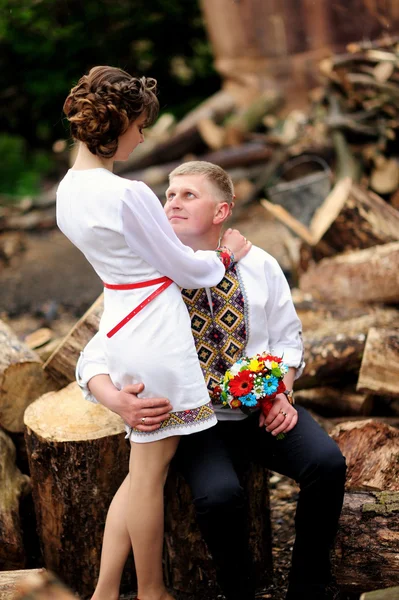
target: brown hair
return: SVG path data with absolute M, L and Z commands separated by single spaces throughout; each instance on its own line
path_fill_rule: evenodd
M 71 90 L 64 104 L 63 110 L 70 123 L 72 136 L 76 139 L 83 142 L 93 154 L 106 158 L 110 158 L 115 155 L 118 147 L 118 138 L 128 129 L 129 125 L 145 112 L 146 116 L 145 126 L 151 125 L 158 115 L 159 105 L 156 95 L 156 80 L 151 78 L 137 78 L 118 68 L 106 66 L 98 66 L 91 69 L 88 74 L 83 76 Z
M 169 183 L 175 176 L 192 175 L 204 175 L 216 188 L 222 200 L 231 204 L 234 197 L 234 188 L 232 180 L 226 171 L 219 166 L 206 161 L 189 161 L 174 169 L 169 175 Z

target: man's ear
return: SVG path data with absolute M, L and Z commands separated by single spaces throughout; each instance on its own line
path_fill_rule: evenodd
M 230 215 L 231 213 L 231 205 L 227 202 L 220 202 L 216 207 L 214 216 L 213 220 L 213 224 L 218 225 L 222 224 Z
M 229 216 L 231 216 L 232 215 L 235 204 L 235 203 L 236 202 L 232 201 L 229 206 L 230 212 L 229 211 Z M 235 194 L 234 197 L 235 199 Z

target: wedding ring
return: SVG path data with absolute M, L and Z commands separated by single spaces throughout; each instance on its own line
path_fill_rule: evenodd
M 144 425 L 145 425 L 146 417 L 142 417 L 141 419 L 141 423 Z
M 282 410 L 280 410 L 280 412 L 284 417 L 285 419 L 287 417 L 287 413 Z

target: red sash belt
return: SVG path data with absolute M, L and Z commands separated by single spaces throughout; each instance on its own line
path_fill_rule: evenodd
M 174 282 L 169 278 L 165 276 L 156 279 L 130 284 L 108 284 L 103 282 L 104 288 L 115 290 L 128 290 L 148 287 L 153 285 L 162 284 L 146 298 L 133 310 L 112 329 L 107 333 L 107 337 L 110 338 L 114 335 L 147 305 L 171 285 Z

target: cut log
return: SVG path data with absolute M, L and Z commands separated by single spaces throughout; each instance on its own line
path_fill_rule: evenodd
M 30 491 L 30 480 L 28 476 L 22 474 L 16 466 L 16 450 L 12 441 L 5 432 L 0 430 L 0 570 L 20 569 L 24 568 L 26 559 L 23 545 L 23 541 L 20 518 L 20 501 L 21 497 Z
M 50 572 L 42 570 L 23 571 L 19 571 L 15 581 L 11 581 L 11 585 L 16 592 L 7 597 L 11 600 L 76 600 L 77 596 L 75 595 Z M 3 599 L 0 592 L 0 600 Z
M 112 498 L 128 471 L 129 450 L 124 438 L 125 434 L 123 421 L 119 417 L 102 406 L 85 401 L 77 384 L 73 383 L 63 390 L 46 394 L 29 406 L 25 414 L 26 438 L 38 530 L 45 566 L 53 571 L 75 591 L 85 597 L 93 592 L 99 569 L 101 545 L 106 514 Z
M 103 297 L 101 294 L 99 297 L 72 329 L 53 353 L 44 365 L 44 369 L 47 374 L 51 376 L 58 385 L 62 387 L 75 380 L 75 369 L 79 354 L 87 343 L 95 334 L 98 330 L 99 323 L 103 310 Z
M 55 384 L 48 375 L 44 372 L 42 363 L 38 355 L 25 344 L 19 340 L 14 333 L 4 322 L 0 320 L 0 426 L 8 432 L 23 432 L 23 415 L 27 406 L 45 392 L 55 389 Z
M 18 584 L 29 576 L 38 574 L 42 573 L 43 569 L 34 569 L 30 570 L 22 570 L 0 571 L 0 600 L 14 600 Z
M 337 306 L 335 310 L 329 305 L 324 309 L 316 303 L 317 310 L 310 316 L 307 311 L 297 310 L 304 324 L 305 370 L 295 384 L 296 389 L 325 386 L 337 381 L 342 388 L 346 377 L 353 378 L 358 373 L 369 328 L 374 326 L 390 328 L 398 324 L 399 312 L 394 309 L 390 309 L 363 307 L 344 307 Z
M 195 514 L 191 493 L 183 478 L 172 471 L 166 486 L 166 517 L 165 521 L 166 557 L 166 567 L 168 582 L 172 589 L 203 600 L 214 600 L 221 592 L 216 583 L 214 565 L 196 523 Z M 254 573 L 256 580 L 256 587 L 259 591 L 271 582 L 272 573 L 271 530 L 268 481 L 270 476 L 265 469 L 255 464 L 239 466 L 238 475 L 246 493 L 248 504 L 247 512 L 250 536 L 250 549 L 253 557 Z
M 356 185 L 352 185 L 347 196 L 341 195 L 341 201 L 330 206 L 324 205 L 316 211 L 310 227 L 315 246 L 321 240 L 337 252 L 345 251 L 351 249 L 363 249 L 399 240 L 399 212 L 371 191 L 367 191 Z
M 392 587 L 384 589 L 377 590 L 370 592 L 365 593 L 360 596 L 360 600 L 397 600 L 399 597 L 399 588 L 397 585 L 396 587 Z
M 355 251 L 322 260 L 317 264 L 310 267 L 307 272 L 302 275 L 299 282 L 300 289 L 311 294 L 316 298 L 331 301 L 348 301 L 365 303 L 372 302 L 399 303 L 399 241 L 381 246 L 377 246 L 364 250 Z
M 239 146 L 245 139 L 245 134 L 254 130 L 261 122 L 263 117 L 267 114 L 276 110 L 282 103 L 282 95 L 273 90 L 269 90 L 257 95 L 248 106 L 240 110 L 227 119 L 224 125 L 225 135 L 225 143 L 229 146 Z
M 357 388 L 360 391 L 365 391 L 371 393 L 399 398 L 399 329 L 384 329 L 370 328 L 367 338 L 360 370 Z M 397 324 L 399 328 L 399 320 Z
M 341 415 L 353 416 L 362 415 L 370 415 L 373 407 L 373 399 L 371 395 L 356 393 L 352 390 L 342 389 L 330 387 L 318 387 L 311 389 L 306 389 L 298 390 L 295 394 L 295 401 L 306 408 L 314 411 L 324 417 L 329 417 Z
M 339 446 L 346 459 L 348 469 L 347 471 L 346 486 L 347 490 L 364 488 L 382 491 L 399 491 L 399 430 L 383 423 L 369 419 L 364 421 L 340 423 L 330 434 Z
M 304 241 L 304 246 L 311 258 L 316 261 L 344 251 L 362 249 L 397 241 L 399 240 L 399 212 L 375 194 L 352 183 L 351 178 L 345 178 L 339 181 L 326 199 L 315 212 L 308 227 L 290 214 L 282 207 L 267 201 L 262 201 L 263 206 Z
M 339 585 L 343 591 L 357 593 L 396 585 L 399 579 L 399 492 L 367 492 L 346 492 L 340 521 L 338 533 L 333 554 L 333 569 Z

